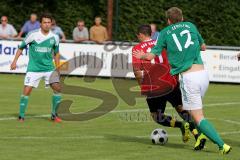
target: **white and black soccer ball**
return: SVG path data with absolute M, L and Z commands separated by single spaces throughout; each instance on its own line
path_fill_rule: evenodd
M 166 144 L 168 140 L 168 136 L 166 131 L 163 129 L 161 129 L 157 128 L 159 129 L 154 129 L 151 134 L 151 137 L 150 137 L 152 141 L 153 144 L 158 144 L 162 145 Z

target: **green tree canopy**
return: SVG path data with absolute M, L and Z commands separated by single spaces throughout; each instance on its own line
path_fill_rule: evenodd
M 157 0 L 134 0 L 130 1 L 124 0 L 114 0 L 113 36 L 113 39 L 119 41 L 136 41 L 135 31 L 139 25 L 154 22 L 158 24 L 158 28 L 161 29 L 166 26 L 165 11 L 172 6 L 177 6 L 183 10 L 185 20 L 193 22 L 198 27 L 200 32 L 208 45 L 223 45 L 238 46 L 240 39 L 240 6 L 238 0 L 161 0 L 155 1 Z M 107 0 L 38 0 L 34 1 L 26 0 L 0 0 L 0 13 L 9 17 L 9 23 L 13 24 L 18 31 L 19 31 L 24 22 L 29 19 L 30 13 L 34 12 L 40 15 L 41 13 L 46 11 L 52 13 L 58 24 L 64 31 L 68 39 L 72 39 L 72 31 L 75 26 L 78 19 L 82 19 L 85 20 L 86 25 L 89 29 L 93 24 L 94 16 L 100 15 L 103 19 L 103 24 L 106 25 L 107 13 Z

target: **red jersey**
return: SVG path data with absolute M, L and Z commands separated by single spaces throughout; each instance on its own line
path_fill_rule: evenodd
M 141 93 L 146 96 L 151 97 L 161 96 L 170 93 L 174 88 L 177 84 L 177 80 L 176 76 L 172 76 L 170 73 L 170 65 L 167 59 L 166 51 L 164 50 L 163 50 L 161 55 L 159 56 L 155 56 L 155 57 L 152 61 L 144 60 L 137 59 L 136 57 L 132 56 L 132 63 L 134 70 L 139 70 L 143 71 L 143 78 L 141 82 Z M 145 41 L 138 44 L 133 47 L 132 51 L 141 50 L 142 50 L 146 53 L 147 52 L 151 52 L 151 48 L 156 44 L 156 40 L 148 40 L 150 41 Z

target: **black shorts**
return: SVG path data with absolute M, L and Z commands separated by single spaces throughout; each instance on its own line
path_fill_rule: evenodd
M 172 103 L 170 104 L 174 107 L 178 107 L 176 106 L 182 105 L 181 92 L 179 86 L 177 86 L 173 91 L 166 95 L 160 97 L 148 98 L 146 100 L 148 104 L 150 112 L 152 113 L 153 112 L 159 112 L 164 113 L 165 111 L 166 106 L 167 102 Z

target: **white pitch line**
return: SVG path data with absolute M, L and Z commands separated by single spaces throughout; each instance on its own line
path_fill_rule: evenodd
M 233 105 L 240 104 L 240 102 L 227 102 L 225 103 L 218 103 L 206 104 L 203 106 L 209 107 L 207 108 L 211 107 L 220 106 Z M 109 113 L 116 113 L 131 112 L 136 112 L 145 111 L 149 111 L 149 109 L 145 108 L 147 109 L 134 109 L 120 110 L 114 110 Z M 167 107 L 166 110 L 171 110 L 174 108 L 172 107 Z
M 222 119 L 222 121 L 228 122 L 228 123 L 240 125 L 240 122 L 231 120 L 226 120 Z M 220 118 L 219 120 L 221 120 Z
M 226 102 L 224 103 L 217 103 L 207 104 L 203 104 L 203 106 L 208 106 L 206 107 L 215 106 L 220 106 L 229 105 L 233 105 L 240 104 L 240 102 Z
M 115 110 L 108 112 L 111 113 L 121 113 L 130 112 L 128 113 L 135 112 L 141 112 L 150 110 L 148 109 L 127 109 L 125 110 Z M 233 105 L 240 104 L 240 102 L 227 102 L 225 103 L 218 103 L 206 104 L 203 106 L 209 107 L 222 106 Z M 50 117 L 49 113 L 44 115 L 28 116 L 25 117 L 27 118 L 39 118 Z M 1 116 L 0 121 L 11 120 L 16 120 L 17 117 L 2 117 Z M 171 110 L 174 108 L 166 108 L 166 110 Z M 81 112 L 79 113 L 72 113 L 75 114 L 80 114 Z M 103 113 L 101 112 L 96 112 L 99 113 Z
M 221 132 L 218 134 L 223 135 L 230 135 L 239 134 L 240 132 L 240 131 L 233 131 L 229 132 Z M 179 134 L 168 134 L 168 137 L 178 137 L 182 135 Z M 150 136 L 135 136 L 138 138 L 145 138 Z
M 82 140 L 87 139 L 107 139 L 107 136 L 103 136 L 99 135 L 100 136 L 71 136 L 57 137 L 53 136 L 55 137 L 45 136 L 46 137 L 42 136 L 10 136 L 0 137 L 0 139 L 17 139 L 32 140 L 37 139 L 35 140 L 44 139 L 84 139 Z M 240 132 L 240 131 L 232 131 L 230 132 L 221 132 L 220 135 L 230 135 L 239 134 Z M 178 134 L 168 134 L 168 137 L 179 137 L 182 135 Z M 149 136 L 134 136 L 132 137 L 139 138 L 149 138 Z
M 0 139 L 27 139 L 25 140 L 29 139 L 33 140 L 31 139 L 103 139 L 106 137 L 102 136 L 72 136 L 66 137 L 68 136 L 62 137 L 56 137 L 44 136 L 46 137 L 40 136 L 14 136 L 10 137 L 12 136 L 9 136 L 5 137 L 0 137 Z
M 239 121 L 235 121 L 226 119 L 212 118 L 207 117 L 209 118 L 206 119 L 215 120 L 221 121 L 233 124 L 240 125 L 240 122 Z
M 144 109 L 133 109 L 119 110 L 114 110 L 108 113 L 117 113 L 132 112 L 139 112 L 144 111 L 148 111 L 150 110 L 146 108 Z M 203 106 L 209 107 L 207 108 L 212 107 L 218 106 L 233 105 L 240 104 L 240 102 L 228 102 L 226 103 L 218 103 L 206 104 Z M 172 107 L 167 107 L 166 110 L 171 110 L 174 108 Z

